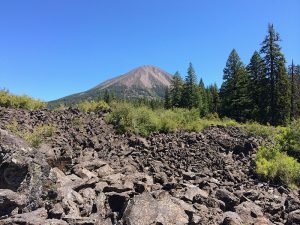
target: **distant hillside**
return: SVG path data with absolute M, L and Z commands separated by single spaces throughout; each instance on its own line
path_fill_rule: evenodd
M 104 82 L 87 91 L 79 93 L 64 97 L 60 99 L 49 102 L 49 106 L 53 106 L 61 104 L 72 105 L 84 100 L 91 100 L 96 99 L 103 96 L 106 90 L 115 94 L 116 97 L 124 99 L 125 98 L 131 99 L 144 97 L 149 98 L 160 98 L 164 97 L 164 92 L 166 87 L 170 85 L 170 82 L 172 78 L 172 75 L 161 69 L 157 67 L 153 66 L 142 66 L 128 72 L 128 73 L 122 75 Z

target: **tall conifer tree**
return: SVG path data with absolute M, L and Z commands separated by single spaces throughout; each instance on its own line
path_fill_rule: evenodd
M 289 100 L 290 93 L 290 89 L 286 71 L 285 66 L 285 60 L 284 56 L 281 52 L 281 47 L 279 46 L 280 36 L 275 30 L 272 24 L 269 24 L 268 29 L 268 33 L 264 40 L 260 51 L 264 56 L 264 60 L 266 67 L 266 73 L 269 81 L 270 89 L 270 124 L 275 125 L 281 124 L 288 120 L 290 112 L 291 111 L 286 109 L 290 108 L 290 98 Z
M 255 51 L 251 58 L 249 65 L 247 67 L 248 72 L 250 77 L 249 92 L 251 99 L 251 118 L 262 123 L 266 123 L 268 121 L 269 109 L 269 98 L 270 100 L 269 93 L 270 95 L 268 80 L 266 76 L 266 67 L 263 60 L 257 51 Z
M 170 94 L 170 95 L 172 107 L 177 107 L 175 108 L 181 107 L 181 100 L 182 96 L 183 82 L 181 77 L 178 71 L 174 74 L 172 81 L 171 79 Z
M 235 119 L 239 121 L 244 121 L 249 118 L 250 114 L 250 98 L 248 90 L 249 80 L 249 76 L 242 62 L 235 49 L 233 49 L 228 58 L 224 72 L 223 79 L 224 81 L 221 87 L 220 94 L 221 98 L 222 112 L 221 110 L 222 115 Z
M 198 108 L 199 106 L 199 93 L 198 88 L 196 83 L 197 79 L 195 71 L 192 64 L 190 62 L 187 74 L 183 88 L 182 98 L 181 103 L 182 101 L 182 106 L 188 108 Z

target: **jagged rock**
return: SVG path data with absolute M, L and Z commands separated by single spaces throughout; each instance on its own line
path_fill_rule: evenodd
M 52 219 L 47 219 L 47 211 L 45 208 L 41 208 L 34 211 L 27 213 L 20 214 L 16 215 L 4 220 L 0 221 L 0 225 L 12 225 L 16 224 L 33 225 L 42 225 L 49 224 L 66 225 L 67 223 L 63 221 Z
M 229 212 L 225 212 L 223 216 L 223 221 L 221 225 L 239 225 L 243 224 L 243 222 L 239 215 L 238 214 L 234 212 L 228 211 Z
M 63 217 L 64 211 L 64 210 L 60 203 L 56 203 L 53 207 L 53 208 L 49 210 L 49 214 L 48 212 L 50 218 L 53 219 L 61 219 L 62 215 Z
M 102 177 L 110 175 L 114 173 L 114 170 L 107 164 L 103 166 L 98 169 L 97 172 L 99 177 Z
M 21 110 L 0 108 L 0 189 L 5 189 L 5 196 L 0 203 L 2 218 L 1 223 L 16 220 L 25 220 L 15 217 L 45 207 L 48 214 L 46 218 L 37 215 L 34 221 L 37 225 L 41 221 L 45 224 L 94 224 L 117 225 L 142 224 L 135 221 L 158 224 L 216 224 L 237 219 L 236 214 L 230 214 L 228 210 L 235 211 L 245 224 L 271 224 L 282 225 L 287 222 L 297 221 L 297 210 L 299 210 L 299 189 L 294 191 L 282 186 L 276 186 L 260 181 L 255 174 L 253 161 L 257 145 L 261 141 L 251 137 L 240 129 L 235 127 L 214 126 L 205 129 L 200 133 L 191 133 L 179 131 L 169 134 L 153 133 L 145 139 L 133 134 L 118 135 L 104 120 L 104 112 L 82 113 L 77 110 Z M 37 126 L 48 124 L 55 126 L 53 136 L 45 138 L 43 145 L 38 149 L 32 148 L 25 142 L 11 133 L 4 131 L 13 121 L 17 122 L 19 131 L 30 132 Z M 24 224 L 33 222 L 28 220 Z
M 217 198 L 225 203 L 225 210 L 232 210 L 234 207 L 239 201 L 239 200 L 234 194 L 230 192 L 225 189 L 218 189 L 215 194 Z
M 182 224 L 188 224 L 188 218 L 183 209 L 178 205 L 174 204 L 170 198 L 166 195 L 162 197 L 159 201 L 155 200 L 149 193 L 146 192 L 138 196 L 135 196 L 129 203 L 124 212 L 123 219 L 127 225 L 148 225 L 156 223 L 161 224 L 169 225 Z
M 293 211 L 288 214 L 288 217 L 286 225 L 296 225 L 300 224 L 300 209 Z
M 130 191 L 133 189 L 128 187 L 127 187 L 120 184 L 112 184 L 114 185 L 106 186 L 103 188 L 103 192 L 113 192 L 120 193 Z M 132 186 L 133 188 L 133 183 Z
M 15 209 L 19 210 L 25 207 L 27 200 L 26 196 L 23 195 L 12 191 L 8 189 L 0 189 L 0 217 L 6 215 L 10 215 Z
M 261 207 L 260 207 L 254 203 L 249 201 L 246 201 L 235 207 L 235 210 L 239 215 L 242 219 L 244 221 L 245 225 L 249 225 L 255 223 L 256 219 L 260 217 L 263 217 L 263 215 Z
M 291 195 L 289 195 L 286 199 L 285 204 L 284 204 L 287 210 L 287 212 L 290 212 L 300 209 L 300 201 L 299 197 L 298 199 L 295 197 Z
M 195 196 L 197 195 L 204 196 L 202 197 L 206 198 L 208 197 L 208 193 L 193 185 L 189 185 L 186 189 L 185 193 L 184 194 L 183 199 L 184 199 L 188 200 L 192 202 Z

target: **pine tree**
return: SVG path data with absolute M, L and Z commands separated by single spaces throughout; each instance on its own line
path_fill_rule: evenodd
M 208 94 L 206 89 L 202 78 L 201 77 L 199 84 L 199 104 L 200 116 L 202 116 L 202 117 L 208 114 L 209 109 L 208 108 Z
M 174 74 L 172 81 L 171 79 L 170 94 L 170 95 L 172 107 L 177 107 L 175 108 L 181 107 L 182 90 L 183 86 L 183 82 L 181 77 L 178 71 Z
M 183 107 L 191 109 L 192 108 L 198 108 L 199 106 L 199 91 L 197 86 L 196 81 L 197 80 L 195 71 L 192 64 L 190 62 L 187 75 L 185 79 L 185 82 L 183 86 L 183 91 L 181 100 L 181 104 Z
M 250 110 L 250 97 L 248 93 L 249 76 L 242 62 L 235 49 L 233 49 L 228 58 L 226 65 L 224 69 L 223 83 L 220 90 L 221 102 L 222 109 L 221 110 L 221 114 L 237 120 L 240 121 L 244 121 L 249 118 Z
M 299 118 L 300 114 L 300 65 L 295 66 L 292 60 L 292 64 L 289 66 L 288 73 L 289 78 L 291 85 L 291 119 L 294 119 Z
M 268 97 L 270 92 L 268 84 L 268 80 L 266 76 L 266 67 L 263 60 L 257 51 L 255 51 L 251 58 L 249 65 L 247 67 L 248 72 L 250 77 L 249 92 L 251 99 L 251 119 L 253 119 L 262 123 L 266 123 L 268 120 L 269 100 L 270 98 Z
M 164 100 L 165 98 L 164 105 L 165 109 L 170 109 L 172 107 L 170 95 L 170 91 L 168 87 L 166 87 L 165 90 L 165 95 Z
M 214 85 L 210 85 L 208 88 L 208 93 L 209 91 L 208 97 L 209 95 L 208 99 L 210 100 L 208 100 L 209 104 L 209 112 L 212 113 L 218 113 L 220 101 L 219 95 L 219 91 L 217 86 L 215 83 Z
M 266 73 L 269 81 L 270 89 L 270 117 L 269 122 L 273 125 L 277 125 L 282 123 L 289 118 L 289 110 L 285 110 L 281 111 L 280 110 L 289 108 L 290 102 L 286 96 L 289 96 L 289 84 L 285 67 L 285 61 L 284 56 L 281 52 L 281 48 L 278 43 L 280 41 L 280 37 L 278 33 L 274 29 L 273 25 L 269 23 L 268 29 L 268 33 L 263 42 L 261 48 L 260 53 L 264 54 L 264 60 L 266 67 Z
M 110 103 L 114 100 L 115 100 L 115 95 L 111 92 L 109 92 L 106 88 L 104 95 L 104 97 L 103 98 L 105 102 L 109 104 Z
M 289 121 L 290 117 L 290 100 L 291 96 L 290 89 L 290 82 L 289 82 L 285 66 L 285 62 L 281 59 L 278 63 L 278 67 L 277 72 L 275 87 L 275 96 L 274 94 L 275 102 L 275 125 L 278 125 L 285 124 Z

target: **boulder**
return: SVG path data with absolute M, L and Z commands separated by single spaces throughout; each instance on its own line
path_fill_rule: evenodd
M 243 224 L 243 221 L 238 214 L 234 212 L 228 211 L 229 212 L 225 212 L 223 216 L 223 221 L 221 225 L 239 225 Z
M 216 198 L 224 202 L 225 204 L 225 209 L 226 211 L 231 210 L 233 210 L 235 205 L 239 202 L 239 200 L 234 194 L 230 192 L 225 189 L 218 189 L 215 194 Z
M 62 225 L 66 225 L 68 224 L 64 221 L 53 219 L 47 219 L 47 211 L 45 208 L 41 208 L 34 211 L 27 213 L 19 214 L 11 217 L 7 219 L 1 220 L 0 221 L 0 225 L 12 225 L 16 224 L 29 225 L 38 225 L 53 224 Z
M 15 209 L 20 210 L 24 207 L 27 201 L 27 197 L 23 195 L 12 191 L 13 190 L 5 189 L 0 189 L 0 216 L 10 215 Z
M 260 217 L 263 217 L 263 215 L 261 207 L 252 202 L 248 201 L 246 201 L 235 207 L 236 214 L 237 212 L 243 221 L 244 221 L 245 225 L 249 225 L 255 223 L 256 219 Z
M 202 190 L 196 186 L 192 185 L 189 185 L 186 189 L 186 190 L 183 197 L 184 200 L 187 200 L 192 202 L 194 198 L 196 195 L 200 195 L 204 197 L 205 198 L 209 197 L 208 196 L 208 193 L 206 191 Z
M 300 223 L 300 209 L 293 211 L 288 214 L 288 216 L 287 220 L 286 225 L 299 225 Z
M 124 222 L 129 225 L 141 225 L 160 224 L 169 225 L 182 224 L 186 224 L 189 222 L 187 214 L 184 211 L 178 204 L 175 204 L 167 194 L 163 194 L 158 200 L 154 199 L 147 191 L 142 194 L 134 197 L 129 203 L 124 212 L 123 217 Z

